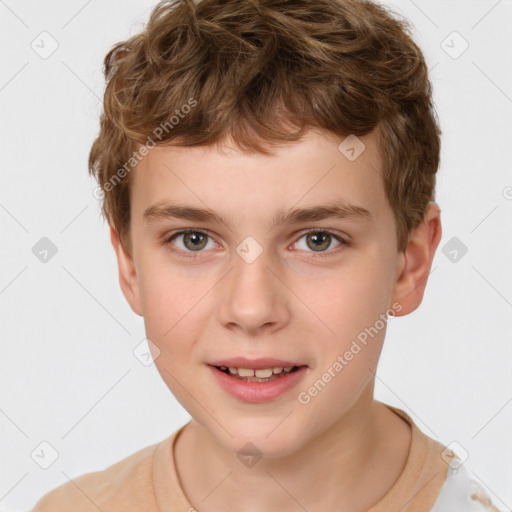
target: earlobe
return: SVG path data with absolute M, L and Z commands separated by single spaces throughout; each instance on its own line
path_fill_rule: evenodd
M 118 264 L 120 286 L 123 293 L 131 308 L 137 315 L 142 316 L 142 310 L 140 296 L 140 291 L 137 272 L 133 259 L 133 257 L 126 252 L 122 244 L 118 232 L 110 225 L 110 238 L 115 252 Z
M 431 269 L 433 259 L 442 235 L 440 212 L 439 206 L 434 203 L 430 203 L 421 223 L 410 235 L 408 244 L 404 252 L 401 256 L 401 262 L 393 291 L 393 301 L 397 301 L 403 306 L 397 316 L 404 316 L 414 311 L 421 303 Z

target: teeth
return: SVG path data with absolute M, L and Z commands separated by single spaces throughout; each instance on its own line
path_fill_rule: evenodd
M 273 370 L 270 368 L 266 368 L 268 369 L 259 369 L 254 371 L 255 376 L 259 378 L 267 378 L 273 375 Z
M 286 373 L 290 372 L 294 366 L 290 366 L 288 367 L 279 367 L 260 369 L 257 370 L 242 368 L 229 367 L 229 373 L 232 375 L 237 375 L 240 377 L 247 377 L 268 378 L 274 375 L 280 374 L 284 371 Z M 224 366 L 220 366 L 220 370 L 225 370 L 228 368 Z

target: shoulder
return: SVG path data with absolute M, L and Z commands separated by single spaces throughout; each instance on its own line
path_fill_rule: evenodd
M 62 512 L 72 510 L 76 512 L 89 512 L 101 510 L 110 511 L 123 510 L 123 506 L 136 505 L 138 500 L 144 500 L 144 504 L 151 505 L 154 499 L 152 469 L 154 455 L 158 447 L 167 440 L 160 442 L 144 448 L 103 470 L 88 473 L 72 479 L 49 492 L 39 499 L 35 506 L 30 512 Z
M 471 479 L 465 465 L 461 465 L 458 467 L 448 467 L 446 478 L 434 506 L 430 512 L 444 512 L 450 510 L 456 510 L 462 512 L 501 512 L 492 502 L 490 498 L 482 486 L 475 480 Z

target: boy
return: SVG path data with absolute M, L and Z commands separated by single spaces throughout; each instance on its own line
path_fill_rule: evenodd
M 161 377 L 193 419 L 162 442 L 149 446 L 102 471 L 82 475 L 42 497 L 33 511 L 255 511 L 497 511 L 481 487 L 471 480 L 457 455 L 423 433 L 405 412 L 373 399 L 375 375 L 389 317 L 407 315 L 420 305 L 441 232 L 440 210 L 434 201 L 435 177 L 439 163 L 440 140 L 425 61 L 406 24 L 376 4 L 354 0 L 184 0 L 158 3 L 144 31 L 114 46 L 105 58 L 106 88 L 100 133 L 90 152 L 89 165 L 104 195 L 103 208 L 118 261 L 120 286 L 133 311 L 143 317 L 149 346 Z

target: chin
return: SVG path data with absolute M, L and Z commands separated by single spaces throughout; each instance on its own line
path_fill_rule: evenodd
M 278 458 L 285 457 L 295 452 L 301 448 L 306 440 L 303 432 L 299 432 L 297 426 L 292 425 L 293 420 L 290 418 L 283 421 L 285 414 L 281 418 L 259 418 L 251 417 L 232 422 L 226 428 L 233 438 L 223 432 L 221 443 L 228 449 L 241 456 L 248 455 L 260 456 L 270 458 Z

